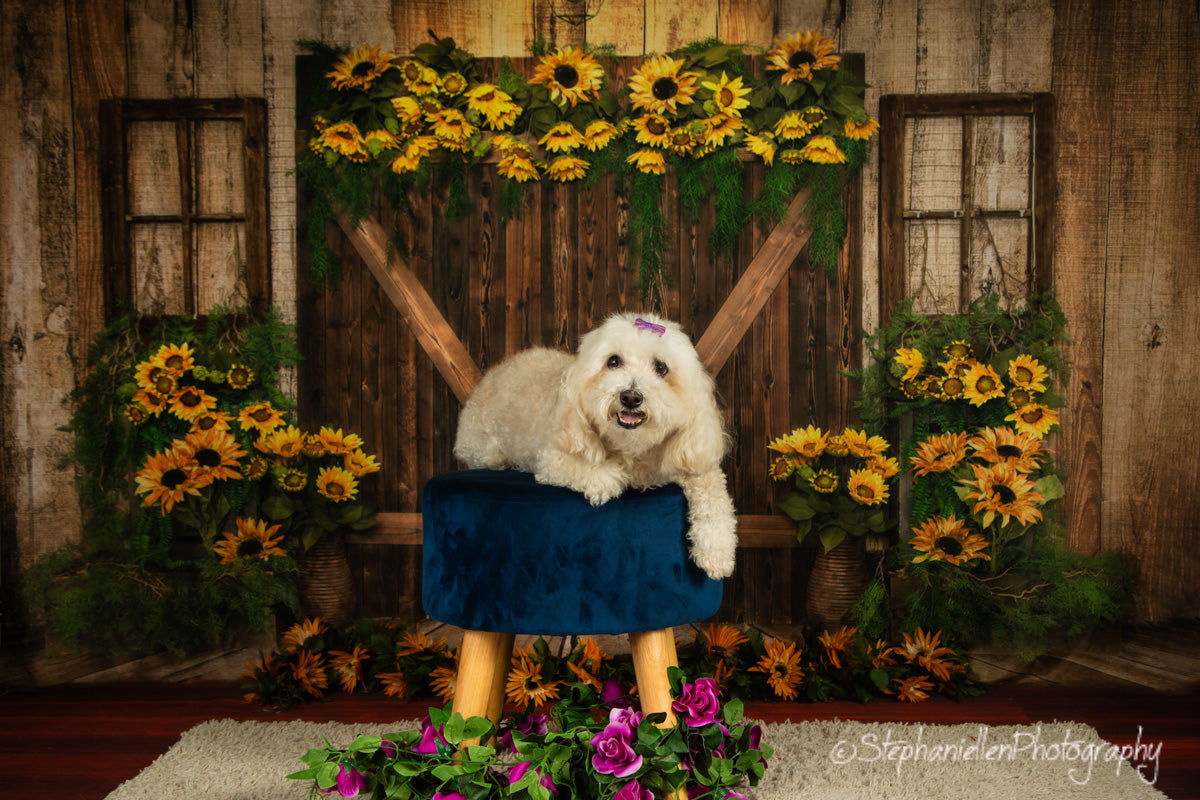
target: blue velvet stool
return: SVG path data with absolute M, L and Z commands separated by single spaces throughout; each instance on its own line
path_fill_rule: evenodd
M 628 634 L 644 712 L 671 712 L 667 667 L 677 664 L 673 627 L 707 618 L 716 612 L 722 600 L 722 581 L 710 579 L 688 559 L 686 499 L 675 485 L 631 492 L 595 508 L 581 494 L 565 488 L 538 484 L 530 474 L 512 471 L 471 470 L 438 475 L 426 484 L 423 494 L 423 604 L 430 617 L 464 629 L 454 708 L 465 716 L 484 716 L 499 722 L 515 634 L 567 635 Z

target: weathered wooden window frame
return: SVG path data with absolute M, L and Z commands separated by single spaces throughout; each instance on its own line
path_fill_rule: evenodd
M 880 145 L 880 310 L 883 323 L 907 291 L 908 269 L 905 233 L 907 219 L 961 219 L 959 300 L 961 310 L 972 300 L 967 260 L 971 251 L 972 220 L 983 217 L 1024 216 L 1031 217 L 1029 256 L 1026 273 L 1027 290 L 1036 295 L 1053 286 L 1054 138 L 1054 99 L 1050 93 L 1029 94 L 968 94 L 890 95 L 880 99 L 881 140 Z M 1030 208 L 983 211 L 973 206 L 972 184 L 974 119 L 985 116 L 1029 116 L 1032 122 L 1030 160 Z M 904 208 L 904 187 L 906 127 L 912 119 L 934 117 L 958 117 L 962 119 L 962 148 L 961 203 L 959 209 L 919 212 Z
M 270 300 L 269 237 L 267 217 L 266 130 L 266 107 L 263 98 L 203 99 L 180 98 L 163 100 L 111 99 L 100 102 L 100 150 L 104 254 L 105 258 L 105 310 L 110 319 L 134 299 L 134 276 L 129 238 L 132 225 L 140 223 L 179 223 L 182 227 L 183 255 L 184 313 L 196 315 L 196 271 L 191 244 L 196 227 L 209 223 L 241 223 L 245 225 L 247 298 L 251 314 L 264 312 Z M 129 167 L 129 126 L 135 122 L 174 122 L 180 173 L 180 213 L 161 215 L 131 215 L 127 179 Z M 242 125 L 243 214 L 195 213 L 195 177 L 192 159 L 194 122 L 237 121 Z

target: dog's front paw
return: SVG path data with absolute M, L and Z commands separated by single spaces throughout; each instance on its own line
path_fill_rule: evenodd
M 694 521 L 688 534 L 691 545 L 690 558 L 712 579 L 717 580 L 729 577 L 735 569 L 737 545 L 736 521 L 733 516 Z
M 581 483 L 578 488 L 593 506 L 600 506 L 621 495 L 628 486 L 623 472 L 618 468 L 607 468 L 602 466 L 590 471 Z

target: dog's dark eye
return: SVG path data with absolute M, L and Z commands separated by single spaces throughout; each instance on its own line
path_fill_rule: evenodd
M 606 363 L 607 368 L 611 369 L 615 369 L 619 368 L 622 364 L 622 360 L 620 356 L 614 354 L 609 357 Z
M 656 359 L 654 366 L 655 373 L 660 377 L 664 377 L 669 373 L 669 369 L 665 362 Z

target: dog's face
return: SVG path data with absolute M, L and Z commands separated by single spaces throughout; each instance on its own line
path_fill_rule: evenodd
M 650 315 L 620 315 L 610 319 L 582 338 L 577 359 L 564 390 L 578 392 L 577 402 L 582 413 L 610 450 L 635 455 L 654 447 L 685 426 L 700 410 L 702 403 L 711 404 L 712 387 L 687 336 L 675 324 Z

